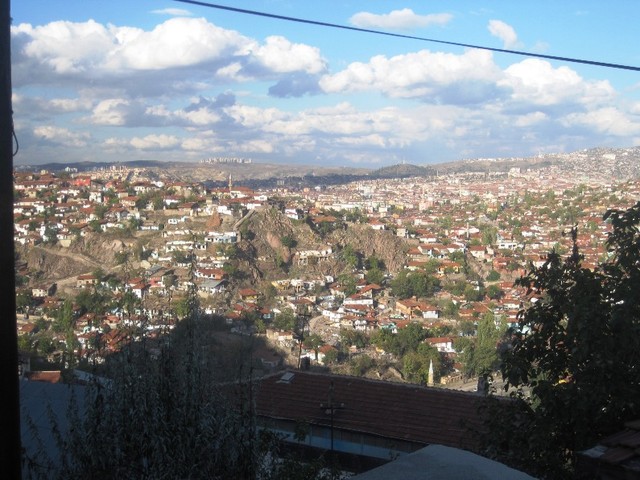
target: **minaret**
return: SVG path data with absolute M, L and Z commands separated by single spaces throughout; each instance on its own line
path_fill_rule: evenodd
M 428 373 L 428 383 L 427 381 L 428 386 L 433 386 L 434 384 L 434 377 L 433 362 L 431 359 L 430 362 Z
M 231 192 L 232 186 L 232 176 L 230 172 L 228 179 L 228 186 L 229 192 Z

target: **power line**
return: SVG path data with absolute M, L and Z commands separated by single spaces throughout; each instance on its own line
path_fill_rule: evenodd
M 263 12 L 227 6 L 194 0 L 173 0 L 177 2 L 190 4 L 251 15 L 307 24 L 381 35 L 427 42 L 485 50 L 522 56 L 540 58 L 602 67 L 635 71 L 640 71 L 640 67 L 604 62 L 566 57 L 525 52 L 516 50 L 502 49 L 477 45 L 421 37 L 381 31 L 331 23 Z

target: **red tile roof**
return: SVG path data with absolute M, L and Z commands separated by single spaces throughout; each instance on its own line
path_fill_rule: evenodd
M 587 472 L 595 478 L 620 479 L 630 480 L 635 479 L 640 479 L 640 420 L 636 420 L 625 423 L 625 429 L 601 440 L 597 446 L 579 454 L 578 461 L 578 472 Z
M 293 370 L 287 374 L 280 373 L 259 379 L 256 391 L 256 406 L 258 415 L 266 418 L 295 421 L 302 419 L 317 425 L 330 425 L 330 417 L 319 405 L 328 401 L 330 386 L 333 381 L 333 402 L 345 405 L 334 416 L 334 428 L 424 444 L 439 444 L 461 448 L 473 448 L 476 444 L 469 428 L 479 428 L 481 422 L 478 410 L 483 398 L 473 393 L 345 376 L 337 376 Z M 287 382 L 284 375 L 291 377 Z

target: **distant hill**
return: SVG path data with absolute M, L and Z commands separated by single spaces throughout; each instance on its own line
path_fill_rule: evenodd
M 419 177 L 432 176 L 436 175 L 436 169 L 432 166 L 419 166 L 411 164 L 399 164 L 395 165 L 383 167 L 370 173 L 370 178 L 398 178 Z
M 374 169 L 347 167 L 331 167 L 312 165 L 252 163 L 217 163 L 211 164 L 196 162 L 141 160 L 126 161 L 115 164 L 131 168 L 144 168 L 177 180 L 200 182 L 211 185 L 227 184 L 230 175 L 233 181 L 254 188 L 271 188 L 277 186 L 291 187 L 329 185 L 341 184 L 360 180 L 393 178 L 426 177 L 452 173 L 475 173 L 507 172 L 512 169 L 531 170 L 550 168 L 561 174 L 589 178 L 597 177 L 613 181 L 622 181 L 640 178 L 640 147 L 625 148 L 592 148 L 564 154 L 543 154 L 531 157 L 514 157 L 471 159 L 428 165 L 400 164 Z M 78 162 L 69 164 L 53 163 L 34 166 L 16 166 L 16 170 L 44 170 L 59 172 L 67 167 L 76 168 L 79 172 L 112 167 L 114 163 L 98 162 Z

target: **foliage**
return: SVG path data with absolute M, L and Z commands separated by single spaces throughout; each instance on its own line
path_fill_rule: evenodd
M 487 276 L 486 280 L 490 282 L 496 281 L 500 279 L 500 273 L 495 270 L 491 270 Z
M 45 228 L 43 237 L 47 239 L 43 242 L 46 244 L 49 245 L 54 245 L 58 242 L 57 235 L 57 228 L 51 225 L 47 225 Z
M 432 296 L 440 285 L 440 281 L 434 276 L 424 271 L 418 271 L 412 272 L 406 269 L 400 272 L 391 282 L 391 287 L 393 295 L 399 298 L 422 297 L 428 297 Z
M 193 254 L 178 250 L 176 250 L 172 252 L 172 257 L 174 262 L 178 264 L 185 264 L 190 263 L 192 258 L 192 255 Z
M 344 289 L 344 296 L 348 296 L 352 295 L 357 292 L 356 281 L 354 277 L 348 274 L 343 274 L 338 277 L 338 282 Z
M 357 376 L 361 376 L 365 375 L 368 371 L 376 365 L 375 360 L 366 354 L 361 354 L 363 355 L 358 355 L 351 359 L 349 365 L 349 369 L 351 374 Z
M 461 263 L 461 264 L 465 262 L 466 258 L 465 253 L 462 251 L 458 250 L 449 254 L 448 256 L 450 260 L 456 262 Z
M 440 376 L 441 362 L 440 355 L 436 348 L 426 343 L 421 343 L 415 350 L 407 353 L 403 358 L 403 373 L 406 379 L 412 383 L 427 384 L 429 379 L 429 369 L 432 365 L 434 376 L 434 381 L 438 381 Z
M 349 265 L 352 269 L 356 269 L 360 268 L 361 262 L 361 254 L 354 249 L 350 244 L 346 244 L 340 252 L 340 258 Z
M 172 332 L 170 338 L 157 345 L 158 354 L 151 355 L 145 344 L 144 334 L 138 342 L 133 341 L 133 335 L 122 352 L 108 359 L 104 377 L 89 383 L 78 397 L 74 397 L 67 412 L 68 429 L 63 429 L 51 418 L 60 462 L 47 457 L 49 451 L 39 451 L 36 458 L 24 458 L 31 467 L 31 478 L 83 479 L 132 478 L 148 479 L 195 478 L 224 479 L 316 479 L 331 478 L 323 461 L 302 462 L 290 457 L 283 457 L 278 449 L 280 437 L 266 430 L 258 430 L 251 385 L 246 379 L 251 375 L 250 366 L 240 361 L 235 382 L 221 383 L 214 377 L 216 359 L 209 355 L 209 323 L 201 316 L 197 293 L 192 287 L 186 297 L 187 311 L 185 317 Z M 71 313 L 68 301 L 60 316 Z M 37 427 L 33 424 L 33 433 L 37 436 Z
M 486 294 L 489 298 L 494 300 L 498 299 L 502 296 L 504 292 L 502 290 L 499 286 L 495 284 L 492 284 L 487 287 L 485 292 Z
M 478 301 L 482 300 L 484 296 L 484 288 L 480 286 L 475 286 L 467 283 L 464 290 L 464 294 L 465 300 L 469 302 Z
M 26 311 L 34 305 L 34 298 L 30 290 L 22 290 L 17 293 L 16 298 L 16 309 L 21 312 Z
M 477 332 L 476 337 L 459 337 L 455 339 L 454 344 L 456 350 L 460 353 L 459 358 L 464 367 L 464 373 L 468 376 L 477 376 L 487 374 L 491 374 L 499 368 L 500 362 L 498 347 L 506 332 L 506 323 L 500 322 L 497 326 L 494 315 L 488 311 L 478 323 Z
M 114 256 L 114 259 L 117 265 L 121 265 L 126 263 L 129 259 L 130 255 L 130 251 L 126 251 L 122 251 L 116 252 Z
M 404 328 L 399 329 L 397 334 L 385 329 L 378 330 L 373 336 L 371 340 L 373 344 L 387 352 L 395 355 L 400 358 L 410 352 L 417 350 L 419 345 L 427 338 L 428 331 L 418 323 L 412 322 Z
M 98 314 L 104 314 L 109 307 L 110 295 L 100 292 L 102 291 L 84 288 L 76 295 L 75 302 L 83 313 L 90 312 Z
M 316 362 L 318 359 L 318 352 L 320 347 L 325 343 L 320 335 L 314 333 L 305 338 L 303 343 L 306 348 L 314 350 Z
M 341 328 L 339 335 L 341 345 L 346 348 L 353 346 L 359 349 L 364 348 L 370 344 L 369 338 L 364 332 L 353 329 L 347 328 Z
M 281 241 L 282 245 L 290 249 L 296 247 L 297 245 L 297 240 L 293 237 L 289 235 L 286 235 L 281 238 Z
M 516 403 L 517 411 L 504 416 L 505 420 L 517 419 L 519 427 L 506 439 L 505 424 L 501 422 L 490 431 L 494 438 L 488 444 L 492 451 L 528 468 L 535 473 L 556 478 L 571 477 L 577 451 L 594 445 L 598 438 L 622 428 L 625 421 L 638 418 L 640 411 L 640 298 L 636 293 L 640 287 L 639 249 L 640 202 L 626 211 L 611 210 L 604 216 L 611 221 L 613 229 L 607 242 L 610 259 L 592 270 L 583 266 L 576 241 L 578 232 L 572 231 L 573 247 L 571 254 L 563 260 L 558 252 L 551 252 L 542 268 L 535 268 L 519 281 L 538 300 L 521 313 L 519 330 L 513 333 L 512 347 L 504 352 L 502 371 L 508 386 L 531 393 Z
M 290 308 L 286 308 L 276 315 L 273 321 L 273 327 L 280 330 L 287 331 L 292 331 L 296 329 L 297 325 L 297 318 L 294 312 Z

